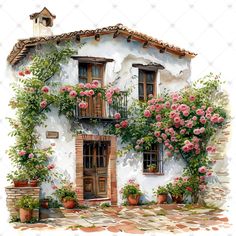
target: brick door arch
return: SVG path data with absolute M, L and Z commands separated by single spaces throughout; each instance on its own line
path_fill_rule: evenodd
M 78 197 L 79 203 L 83 203 L 85 201 L 84 196 L 84 175 L 83 150 L 83 146 L 85 141 L 109 141 L 110 143 L 110 148 L 108 157 L 107 176 L 107 197 L 111 202 L 111 204 L 116 205 L 117 203 L 117 190 L 116 169 L 116 136 L 102 135 L 81 134 L 76 137 L 76 142 L 75 146 L 76 150 L 76 186 L 79 191 L 78 192 Z

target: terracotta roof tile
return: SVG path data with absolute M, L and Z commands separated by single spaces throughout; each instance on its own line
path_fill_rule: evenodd
M 114 26 L 110 26 L 93 30 L 83 30 L 60 34 L 60 35 L 40 37 L 31 37 L 33 38 L 19 40 L 14 46 L 7 59 L 10 64 L 13 65 L 17 64 L 28 52 L 30 48 L 35 47 L 36 45 L 49 43 L 50 42 L 65 41 L 75 39 L 78 35 L 84 38 L 92 36 L 99 34 L 104 35 L 114 33 L 119 33 L 124 35 L 131 36 L 131 39 L 143 42 L 155 47 L 162 52 L 168 52 L 180 56 L 185 56 L 191 58 L 195 57 L 197 54 L 194 53 L 173 45 L 154 38 L 145 34 L 132 30 L 121 24 L 118 24 Z

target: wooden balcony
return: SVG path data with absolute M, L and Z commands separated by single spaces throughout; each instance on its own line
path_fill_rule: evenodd
M 75 121 L 84 120 L 89 120 L 94 119 L 98 120 L 105 121 L 105 122 L 110 121 L 112 122 L 114 119 L 114 114 L 116 113 L 120 113 L 121 115 L 121 119 L 126 119 L 127 117 L 127 92 L 120 92 L 120 96 L 118 97 L 113 98 L 113 100 L 112 104 L 108 104 L 108 102 L 103 100 L 102 98 L 97 96 L 89 97 L 84 98 L 83 102 L 84 101 L 88 103 L 88 108 L 86 109 L 82 109 L 77 106 L 79 105 L 76 106 L 75 111 Z

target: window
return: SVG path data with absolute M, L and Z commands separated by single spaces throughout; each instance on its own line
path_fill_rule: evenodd
M 139 99 L 140 101 L 144 101 L 147 100 L 148 96 L 148 95 L 153 94 L 151 95 L 156 96 L 156 72 L 154 71 L 145 70 L 139 69 L 139 89 L 138 87 L 139 93 Z
M 163 171 L 163 146 L 160 144 L 153 144 L 150 148 L 150 149 L 143 152 L 143 172 L 146 173 L 151 173 L 164 174 Z M 150 166 L 151 165 L 153 166 Z
M 103 76 L 104 64 L 83 63 L 79 63 L 79 82 L 82 83 L 86 84 L 87 83 L 91 83 L 95 80 L 99 81 L 99 86 L 102 87 L 103 85 Z M 82 109 L 80 111 L 80 115 L 84 117 L 101 117 L 105 116 L 105 106 L 104 102 L 101 97 L 95 96 L 97 97 L 85 97 L 82 99 L 88 103 L 88 107 L 86 110 Z
M 99 81 L 101 87 L 102 85 L 103 87 L 103 75 L 104 65 L 102 64 L 83 63 L 79 63 L 79 82 L 82 83 L 92 83 L 94 79 L 95 80 Z

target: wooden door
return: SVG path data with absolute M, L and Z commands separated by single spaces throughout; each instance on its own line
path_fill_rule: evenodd
M 83 155 L 84 169 L 84 199 L 100 198 L 104 198 L 107 197 L 107 172 L 109 152 L 109 147 L 110 143 L 109 142 L 99 141 L 85 141 L 83 145 L 83 149 L 84 151 Z

